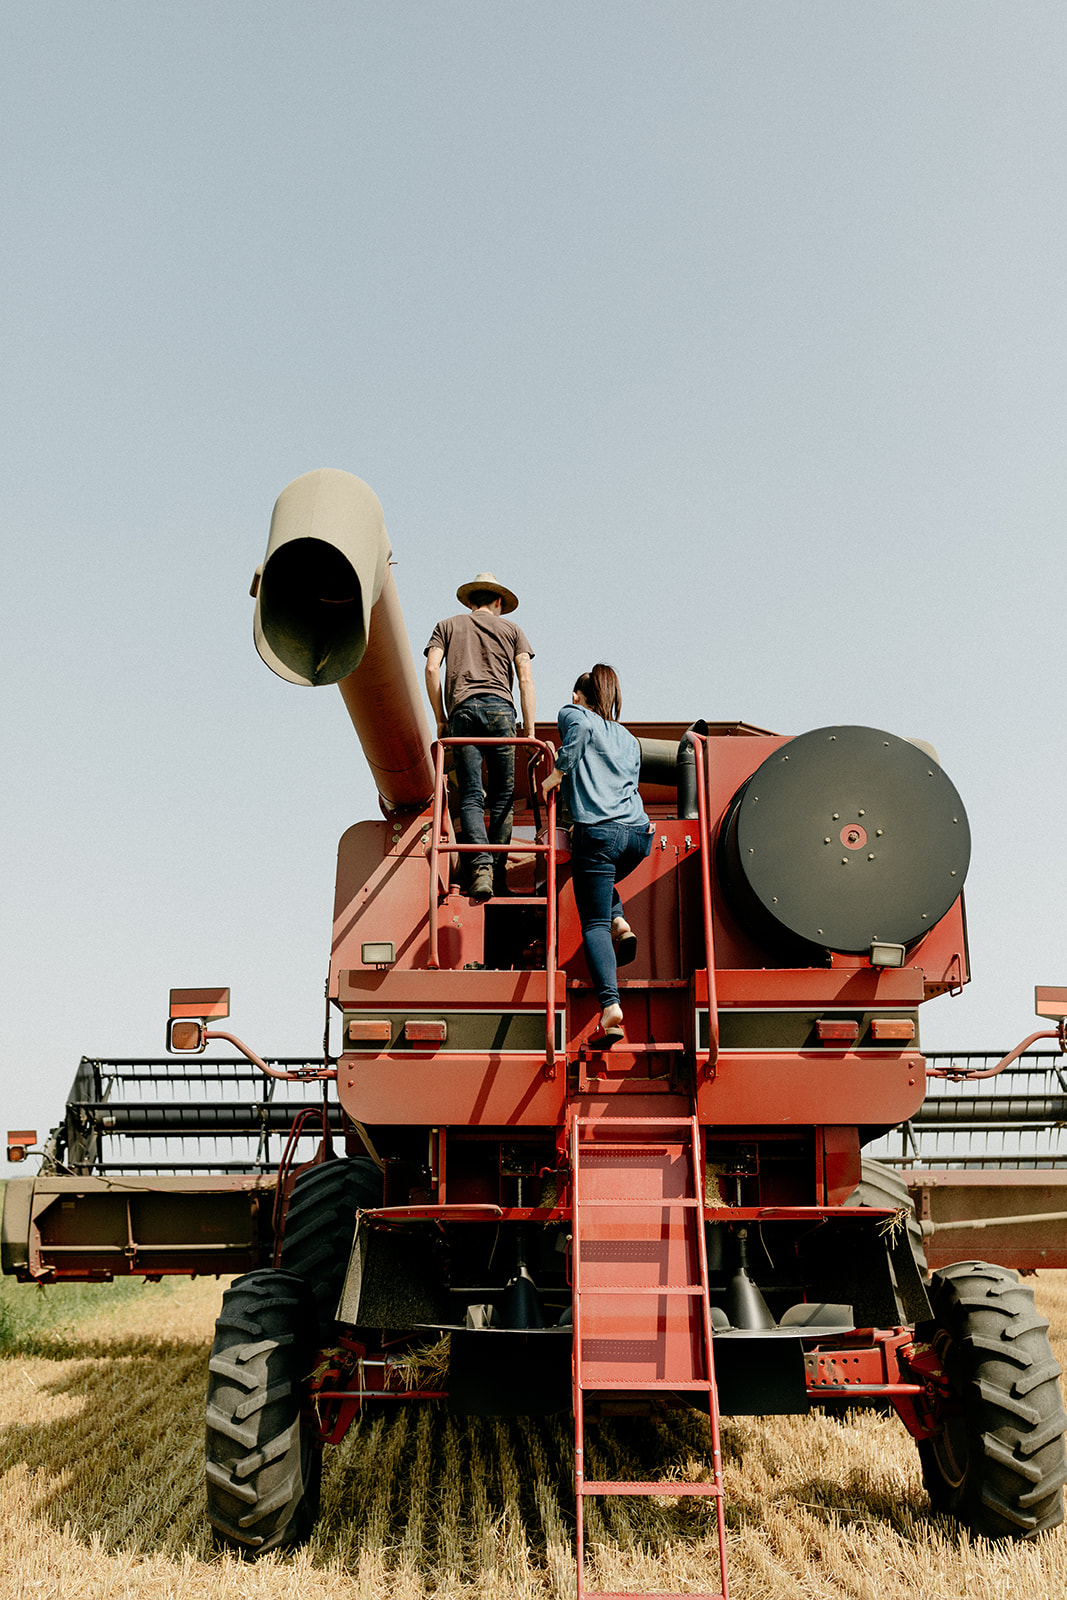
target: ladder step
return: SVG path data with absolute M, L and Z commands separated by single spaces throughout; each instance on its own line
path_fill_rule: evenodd
M 614 1129 L 625 1128 L 668 1127 L 690 1129 L 690 1117 L 680 1116 L 658 1116 L 618 1118 L 590 1117 L 575 1117 L 574 1126 L 599 1128 L 608 1126 Z
M 575 1210 L 583 1213 L 587 1208 L 616 1207 L 637 1208 L 659 1212 L 667 1209 L 702 1208 L 702 1202 L 695 1199 L 647 1198 L 616 1197 L 615 1198 L 579 1199 Z
M 679 1154 L 681 1141 L 671 1138 L 661 1138 L 645 1136 L 639 1140 L 599 1140 L 579 1146 L 579 1156 L 588 1159 L 606 1153 L 643 1157 L 651 1153 L 663 1156 Z
M 584 1600 L 646 1600 L 646 1595 L 639 1591 L 593 1591 L 583 1587 L 581 1593 Z M 650 1600 L 695 1600 L 693 1593 L 678 1593 L 656 1590 Z M 725 1600 L 721 1591 L 702 1591 L 697 1600 Z
M 670 1482 L 592 1482 L 586 1481 L 579 1490 L 583 1495 L 676 1496 L 722 1496 L 723 1490 L 712 1483 Z
M 607 1054 L 617 1058 L 633 1055 L 665 1053 L 682 1053 L 686 1047 L 684 1043 L 679 1041 L 655 1042 L 644 1044 L 630 1044 L 625 1042 L 614 1045 L 610 1052 L 586 1042 L 583 1047 L 590 1056 L 599 1056 Z
M 651 1153 L 665 1156 L 678 1154 L 682 1142 L 672 1137 L 659 1137 L 654 1134 L 630 1140 L 608 1139 L 592 1141 L 579 1145 L 579 1161 L 584 1156 L 587 1160 L 603 1153 L 629 1155 L 634 1157 L 645 1156 Z
M 607 1285 L 586 1285 L 580 1291 L 580 1298 L 604 1294 L 612 1295 L 653 1296 L 676 1295 L 702 1296 L 704 1292 L 702 1285 L 682 1284 L 662 1284 L 653 1286 Z
M 642 1392 L 647 1390 L 688 1391 L 710 1393 L 712 1385 L 705 1379 L 653 1379 L 633 1380 L 596 1378 L 588 1382 L 583 1382 L 581 1386 L 583 1392 L 600 1392 L 631 1391 Z

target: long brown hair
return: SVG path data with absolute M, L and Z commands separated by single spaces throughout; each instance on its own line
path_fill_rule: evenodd
M 574 686 L 574 691 L 581 693 L 589 707 L 606 721 L 617 721 L 621 713 L 622 697 L 617 674 L 611 666 L 603 663 L 597 663 L 587 672 L 580 675 Z

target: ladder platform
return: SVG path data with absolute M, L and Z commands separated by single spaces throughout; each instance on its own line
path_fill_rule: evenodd
M 724 1490 L 713 1483 L 674 1482 L 658 1481 L 654 1482 L 588 1481 L 582 1484 L 580 1492 L 585 1495 L 682 1496 L 721 1496 Z

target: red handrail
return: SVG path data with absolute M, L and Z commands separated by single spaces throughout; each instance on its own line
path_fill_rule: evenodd
M 706 737 L 690 729 L 686 735 L 694 747 L 700 851 L 702 900 L 708 1004 L 708 1024 L 709 1032 L 708 1049 L 700 1065 L 706 1075 L 717 1061 L 719 1050 L 719 1030 L 712 909 L 710 855 L 711 844 L 707 812 L 707 786 L 705 764 Z
M 428 945 L 427 966 L 435 970 L 440 968 L 438 886 L 440 856 L 444 853 L 524 853 L 542 854 L 547 857 L 546 893 L 546 1074 L 551 1078 L 555 1072 L 555 987 L 557 954 L 556 859 L 556 792 L 552 789 L 547 797 L 547 838 L 545 844 L 524 840 L 506 844 L 458 843 L 445 834 L 445 750 L 461 745 L 482 749 L 498 747 L 530 748 L 539 756 L 546 756 L 554 767 L 556 751 L 549 743 L 531 736 L 447 738 L 434 741 L 435 777 L 431 836 L 427 849 L 430 871 Z

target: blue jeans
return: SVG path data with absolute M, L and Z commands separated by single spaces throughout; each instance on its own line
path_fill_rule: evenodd
M 644 824 L 637 826 L 609 822 L 598 824 L 574 824 L 571 837 L 571 877 L 582 930 L 583 946 L 593 985 L 602 1008 L 618 1003 L 617 966 L 611 935 L 611 922 L 624 914 L 616 884 L 631 873 L 649 855 L 653 836 Z
M 515 746 L 484 748 L 458 746 L 453 751 L 458 788 L 460 818 L 465 842 L 507 844 L 511 841 L 514 787 Z M 516 717 L 512 703 L 497 696 L 480 694 L 463 701 L 449 716 L 449 734 L 453 737 L 515 737 Z M 473 868 L 493 865 L 498 881 L 505 881 L 505 857 L 481 852 L 466 857 Z M 485 791 L 483 795 L 482 773 L 483 759 L 486 773 Z M 486 808 L 489 812 L 488 832 L 485 817 Z

